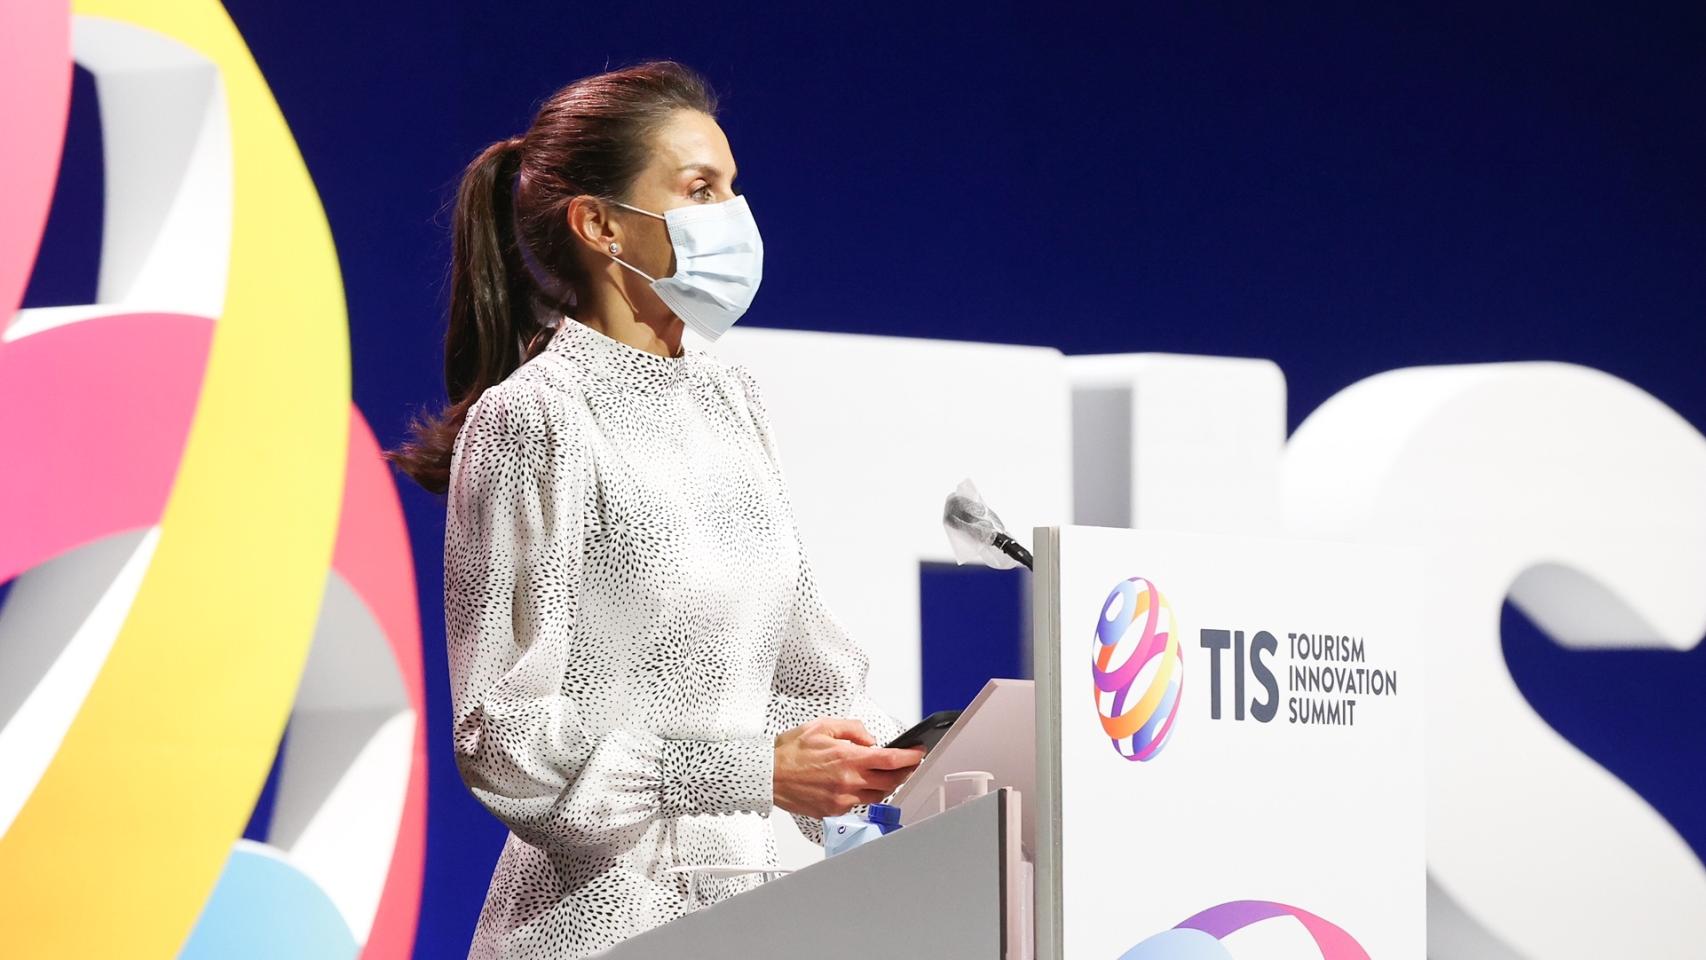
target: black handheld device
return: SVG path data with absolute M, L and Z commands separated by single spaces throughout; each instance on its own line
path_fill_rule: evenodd
M 931 714 L 898 736 L 885 746 L 892 748 L 923 748 L 927 752 L 935 746 L 946 733 L 961 714 L 962 710 L 945 710 Z

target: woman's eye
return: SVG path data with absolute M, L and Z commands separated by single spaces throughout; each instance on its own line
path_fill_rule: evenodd
M 692 191 L 692 196 L 697 199 L 701 199 L 708 202 L 711 198 L 711 188 L 707 185 L 703 185 Z

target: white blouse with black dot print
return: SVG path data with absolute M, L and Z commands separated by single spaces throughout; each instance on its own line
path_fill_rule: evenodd
M 457 765 L 472 794 L 509 828 L 474 934 L 470 958 L 581 958 L 667 921 L 691 909 L 687 879 L 669 871 L 680 865 L 775 863 L 771 820 L 774 735 L 822 716 L 857 717 L 881 744 L 903 728 L 864 692 L 868 658 L 823 604 L 800 540 L 764 407 L 750 372 L 698 349 L 670 358 L 637 349 L 565 317 L 545 348 L 473 404 L 453 448 L 447 499 L 444 598 Z M 750 876 L 700 885 L 699 904 L 734 895 L 758 882 Z M 820 821 L 794 817 L 809 837 L 821 839 Z

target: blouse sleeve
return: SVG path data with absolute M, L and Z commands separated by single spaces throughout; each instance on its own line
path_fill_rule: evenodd
M 592 848 L 613 852 L 630 845 L 652 819 L 698 813 L 767 812 L 773 803 L 773 735 L 719 740 L 665 739 L 645 730 L 618 728 L 595 734 L 584 721 L 572 691 L 587 687 L 576 679 L 583 666 L 570 657 L 572 632 L 579 614 L 586 513 L 592 482 L 590 457 L 565 423 L 548 443 L 540 401 L 500 386 L 487 390 L 470 409 L 453 446 L 447 502 L 444 594 L 456 764 L 475 797 L 524 841 L 543 849 Z
M 782 637 L 767 710 L 766 732 L 773 735 L 827 715 L 859 719 L 880 745 L 898 735 L 906 727 L 871 698 L 865 688 L 870 658 L 823 601 L 792 509 L 773 434 L 757 383 L 745 368 L 736 367 L 746 391 L 748 404 L 781 490 L 788 527 L 793 530 L 801 559 L 790 612 Z M 822 820 L 793 815 L 803 834 L 815 842 L 822 842 Z

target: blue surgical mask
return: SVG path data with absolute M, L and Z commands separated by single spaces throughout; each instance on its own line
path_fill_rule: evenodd
M 612 259 L 648 280 L 660 299 L 695 332 L 713 342 L 743 315 L 756 295 L 762 276 L 763 242 L 743 195 L 723 202 L 678 206 L 659 214 L 616 201 L 619 206 L 665 221 L 675 255 L 676 271 L 671 277 L 655 278 L 612 254 Z

